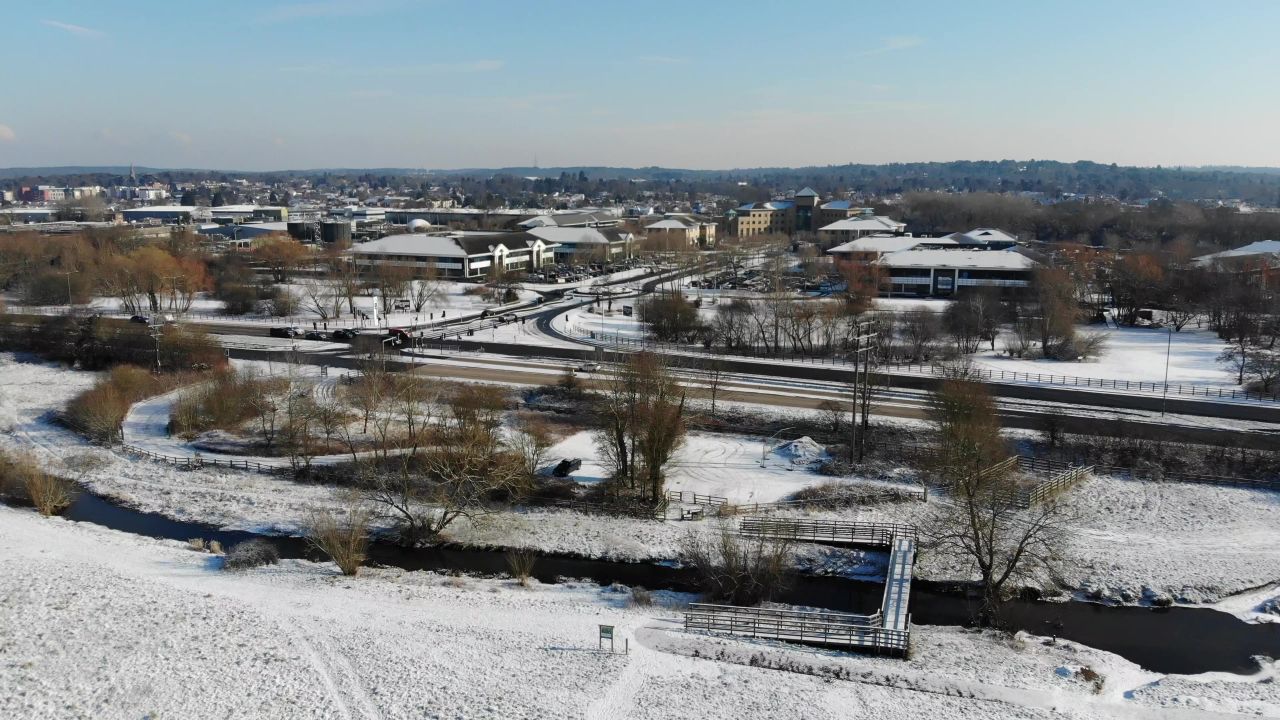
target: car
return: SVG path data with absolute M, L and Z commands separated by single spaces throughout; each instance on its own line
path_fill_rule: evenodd
M 298 329 L 294 327 L 274 327 L 270 329 L 269 334 L 272 337 L 287 338 L 293 338 L 299 335 L 300 333 Z
M 354 338 L 357 333 L 354 329 L 338 329 L 332 332 L 332 340 L 349 340 Z
M 134 315 L 129 318 L 129 322 L 133 323 L 144 324 L 149 324 L 150 320 L 145 316 L 138 315 Z
M 519 317 L 514 313 L 509 312 L 502 314 L 498 319 L 503 322 L 515 322 Z
M 318 341 L 327 339 L 323 333 L 318 331 L 309 331 L 305 333 L 304 338 L 307 340 L 313 340 Z
M 577 368 L 577 372 L 591 373 L 599 370 L 599 364 L 594 362 L 581 363 Z
M 386 335 L 383 340 L 393 340 L 395 345 L 407 344 L 411 342 L 411 336 L 404 328 L 388 328 Z

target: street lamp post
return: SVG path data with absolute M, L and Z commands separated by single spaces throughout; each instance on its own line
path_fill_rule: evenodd
M 762 445 L 762 450 L 761 463 L 766 462 L 768 453 L 773 440 L 781 433 L 794 428 L 794 426 L 789 427 L 781 428 L 770 436 Z
M 1171 355 L 1171 345 L 1173 329 L 1171 324 L 1168 324 L 1168 319 L 1166 316 L 1167 332 L 1167 340 L 1166 361 L 1163 388 L 1161 412 L 1161 416 L 1164 417 L 1166 412 L 1168 389 L 1170 361 Z
M 63 270 L 58 274 L 63 274 L 66 280 L 67 297 L 68 297 L 67 303 L 69 307 L 73 305 L 73 299 L 70 282 L 70 274 L 78 274 L 79 270 Z

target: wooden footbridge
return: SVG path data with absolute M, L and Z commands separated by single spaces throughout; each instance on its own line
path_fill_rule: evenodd
M 913 527 L 863 523 L 841 523 L 861 526 L 856 533 L 849 528 L 834 528 L 835 534 L 842 538 L 856 538 L 851 544 L 888 546 L 890 553 L 881 608 L 878 612 L 868 615 L 816 611 L 797 611 L 694 603 L 685 614 L 685 629 L 844 648 L 902 657 L 909 653 L 910 627 L 909 600 L 916 550 L 916 533 Z M 773 521 L 760 518 L 744 518 L 743 524 L 759 528 L 757 536 L 795 539 L 795 535 L 824 535 L 828 529 L 821 527 L 787 528 L 781 536 L 770 535 L 769 523 L 787 522 L 793 525 L 810 521 Z
M 916 537 L 916 527 L 901 524 L 758 517 L 750 516 L 741 520 L 738 530 L 743 535 L 779 540 L 787 540 L 839 545 L 891 548 L 896 537 L 909 537 L 914 541 Z

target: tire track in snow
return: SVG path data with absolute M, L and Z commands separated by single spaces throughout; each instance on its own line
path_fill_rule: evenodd
M 361 682 L 350 662 L 321 637 L 307 633 L 292 618 L 276 617 L 277 624 L 300 650 L 320 678 L 322 684 L 341 716 L 346 720 L 357 718 L 380 719 L 381 715 Z M 353 713 L 352 705 L 356 705 L 359 713 Z

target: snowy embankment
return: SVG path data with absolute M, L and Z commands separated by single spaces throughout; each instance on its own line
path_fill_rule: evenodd
M 1276 584 L 1280 573 L 1280 493 L 1196 485 L 1142 483 L 1099 476 L 1074 489 L 1068 496 L 1079 517 L 1063 555 L 1064 580 L 1072 587 L 1118 601 L 1137 602 L 1165 597 L 1196 603 L 1212 603 L 1249 590 Z M 95 375 L 44 364 L 16 363 L 11 355 L 0 355 L 0 447 L 32 451 L 49 469 L 78 479 L 94 492 L 142 510 L 231 529 L 293 533 L 312 508 L 341 507 L 345 499 L 338 489 L 258 473 L 207 468 L 187 470 L 130 457 L 87 444 L 76 434 L 47 422 L 48 415 L 95 381 Z M 676 557 L 687 532 L 715 532 L 715 522 L 665 522 L 597 516 L 567 511 L 500 512 L 449 528 L 453 540 L 487 546 L 520 547 L 621 560 L 652 560 Z M 671 471 L 671 488 L 729 496 L 733 502 L 765 502 L 828 479 L 779 457 L 759 466 L 760 440 L 743 437 L 694 433 Z M 937 498 L 927 504 L 912 502 L 877 505 L 857 510 L 857 519 L 924 524 Z M 604 476 L 587 432 L 567 438 L 551 457 L 574 456 L 586 459 L 577 476 L 583 481 Z M 969 578 L 969 569 L 954 559 L 925 552 L 918 566 L 919 577 L 939 580 Z M 1246 605 L 1230 608 L 1245 617 L 1280 591 L 1274 589 Z
M 180 545 L 0 507 L 0 637 L 6 638 L 0 670 L 0 716 L 49 718 L 228 717 L 315 718 L 673 718 L 677 717 L 842 718 L 861 713 L 891 720 L 995 718 L 1194 718 L 1212 712 L 1280 716 L 1273 663 L 1254 676 L 1159 676 L 1112 655 L 1070 643 L 925 626 L 913 628 L 913 657 L 907 661 L 849 655 L 806 647 L 689 634 L 680 631 L 678 607 L 688 597 L 656 592 L 653 607 L 631 607 L 629 593 L 585 583 L 519 586 L 512 580 L 445 577 L 434 573 L 366 569 L 357 578 L 344 578 L 330 565 L 288 559 L 277 566 L 239 572 L 218 571 L 219 560 Z M 598 624 L 615 626 L 618 654 L 597 651 Z M 1086 679 L 1097 672 L 1102 689 Z
M 1013 358 L 1000 353 L 1001 340 L 997 339 L 997 352 L 990 351 L 988 346 L 974 356 L 974 365 L 982 368 L 1034 374 L 1048 374 L 1134 382 L 1159 383 L 1165 381 L 1166 359 L 1168 359 L 1168 383 L 1236 389 L 1235 378 L 1217 359 L 1226 346 L 1213 332 L 1187 327 L 1183 331 L 1170 333 L 1168 329 L 1133 327 L 1108 328 L 1104 326 L 1092 325 L 1079 327 L 1079 332 L 1097 333 L 1105 337 L 1105 348 L 1099 357 L 1081 362 Z

